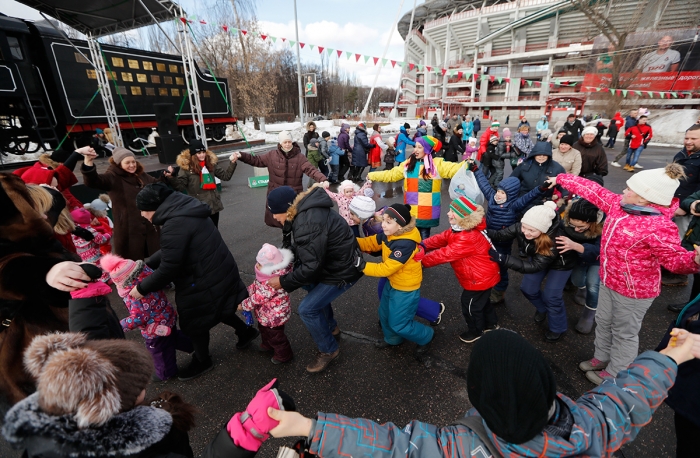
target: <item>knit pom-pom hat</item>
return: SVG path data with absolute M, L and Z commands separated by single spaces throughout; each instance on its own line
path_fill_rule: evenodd
M 643 198 L 652 203 L 664 206 L 669 206 L 680 183 L 680 179 L 686 177 L 683 167 L 676 163 L 672 163 L 663 168 L 646 170 L 637 173 L 627 180 L 626 184 L 630 189 Z
M 557 207 L 555 203 L 551 201 L 547 201 L 542 205 L 536 205 L 526 212 L 521 221 L 522 224 L 525 224 L 543 233 L 546 233 L 552 225 L 552 220 L 556 219 L 556 209 Z
M 255 267 L 256 279 L 261 282 L 267 281 L 276 271 L 284 269 L 293 261 L 294 257 L 293 253 L 289 250 L 283 248 L 279 249 L 273 245 L 265 243 L 256 256 L 257 265 Z
M 77 208 L 70 212 L 71 217 L 75 223 L 82 225 L 89 225 L 92 218 L 92 216 L 90 212 L 84 208 Z
M 426 135 L 415 139 L 415 142 L 421 144 L 424 150 L 425 154 L 423 160 L 426 171 L 432 176 L 436 176 L 437 172 L 436 168 L 434 164 L 432 156 L 435 151 L 440 151 L 442 148 L 442 143 L 435 137 Z
M 122 297 L 131 290 L 131 286 L 143 269 L 143 261 L 134 261 L 129 259 L 125 259 L 113 254 L 107 253 L 100 258 L 100 265 L 102 269 L 108 272 L 117 287 L 118 293 Z

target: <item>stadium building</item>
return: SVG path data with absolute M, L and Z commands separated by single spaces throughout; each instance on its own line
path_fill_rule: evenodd
M 534 121 L 543 114 L 556 119 L 565 118 L 567 114 L 604 110 L 606 93 L 591 92 L 591 87 L 606 87 L 605 78 L 610 72 L 610 42 L 584 13 L 568 0 L 427 0 L 401 18 L 397 29 L 405 41 L 405 62 L 415 65 L 404 67 L 398 113 L 407 117 L 431 115 L 435 111 L 452 114 L 467 114 L 502 120 L 509 115 L 513 120 L 524 115 Z M 618 64 L 634 83 L 627 83 L 622 108 L 640 105 L 679 109 L 700 107 L 700 42 L 696 46 L 700 11 L 695 0 L 592 0 L 589 4 L 618 30 L 631 32 Z M 636 89 L 667 92 L 640 96 Z M 670 63 L 653 65 L 665 60 Z

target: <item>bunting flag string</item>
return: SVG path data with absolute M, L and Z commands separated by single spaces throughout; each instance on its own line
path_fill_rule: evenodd
M 646 91 L 610 88 L 602 87 L 598 87 L 582 86 L 582 92 L 609 92 L 616 96 L 621 96 L 626 99 L 628 95 L 635 95 L 639 97 L 647 96 L 650 98 L 658 97 L 667 99 L 692 96 L 692 92 L 688 91 Z

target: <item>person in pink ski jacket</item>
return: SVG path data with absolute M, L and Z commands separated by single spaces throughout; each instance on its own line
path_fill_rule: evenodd
M 600 255 L 600 271 L 601 283 L 596 323 L 595 355 L 592 359 L 582 362 L 579 367 L 590 381 L 599 384 L 605 379 L 610 379 L 629 366 L 638 353 L 638 335 L 643 318 L 654 299 L 660 294 L 661 278 L 661 266 L 674 273 L 687 274 L 698 272 L 700 260 L 700 248 L 689 252 L 681 246 L 677 228 L 671 219 L 680 202 L 674 195 L 680 179 L 685 176 L 681 167 L 676 164 L 669 164 L 666 168 L 647 170 L 633 175 L 627 182 L 627 186 L 622 195 L 616 194 L 589 180 L 568 174 L 562 174 L 548 180 L 584 198 L 604 212 L 607 216 L 602 232 Z

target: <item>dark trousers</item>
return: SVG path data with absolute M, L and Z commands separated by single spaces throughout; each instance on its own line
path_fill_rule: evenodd
M 289 341 L 284 331 L 286 325 L 282 325 L 277 327 L 269 327 L 261 325 L 258 326 L 261 336 L 261 348 L 265 350 L 272 350 L 274 353 L 273 358 L 281 362 L 287 362 L 293 358 L 293 352 Z
M 506 291 L 509 281 L 508 269 L 505 265 L 500 265 L 500 279 L 499 283 L 494 286 L 494 290 L 501 292 Z M 498 244 L 494 244 L 496 251 L 501 254 L 508 255 L 512 255 L 512 243 L 506 245 Z
M 690 296 L 688 302 L 692 301 L 692 300 L 700 294 L 700 274 L 693 274 L 693 284 L 692 284 Z
M 347 172 L 350 168 L 350 164 L 349 159 L 346 152 L 346 154 L 342 156 L 339 156 L 339 170 L 337 178 L 338 181 L 343 181 Z
M 622 157 L 626 155 L 629 148 L 630 139 L 626 138 L 625 139 L 624 146 L 622 150 L 615 158 L 613 162 L 618 162 Z
M 208 348 L 210 338 L 208 329 L 206 332 L 201 333 L 190 336 L 194 350 L 195 355 L 199 361 L 206 363 L 210 362 L 210 357 Z M 234 313 L 223 315 L 220 322 L 225 324 L 234 328 L 236 334 L 239 340 L 244 339 L 252 332 L 254 332 L 254 328 L 249 327 Z
M 683 416 L 682 416 L 675 412 L 674 417 L 677 445 L 676 454 L 676 458 L 690 458 L 698 456 L 697 438 L 700 437 L 700 427 Z
M 496 325 L 498 321 L 496 313 L 494 308 L 491 304 L 490 300 L 491 288 L 483 291 L 472 291 L 464 290 L 461 296 L 462 312 L 468 327 L 468 329 L 480 334 L 486 329 L 490 328 Z
M 564 288 L 572 272 L 571 270 L 564 271 L 552 270 L 545 270 L 534 273 L 526 274 L 523 277 L 520 288 L 523 294 L 535 307 L 538 312 L 543 313 L 547 313 L 549 330 L 556 333 L 561 333 L 567 330 L 566 306 L 563 297 Z M 544 289 L 541 289 L 546 277 L 547 279 Z
M 614 148 L 616 140 L 616 134 L 617 136 L 616 132 L 614 135 L 610 135 L 608 140 L 606 144 L 606 147 Z
M 219 212 L 218 212 L 210 215 L 210 218 L 213 222 L 216 228 L 217 227 L 218 229 L 219 216 Z
M 360 181 L 362 178 L 362 174 L 364 171 L 365 167 L 359 166 L 352 166 L 351 169 L 350 176 L 351 174 L 351 179 L 355 181 Z
M 192 342 L 184 333 L 176 328 L 174 328 L 169 336 L 159 336 L 145 340 L 146 347 L 153 358 L 156 375 L 162 380 L 166 380 L 177 375 L 178 370 L 176 362 L 176 350 L 190 353 L 194 350 Z
M 424 240 L 430 237 L 431 228 L 429 227 L 419 227 L 418 229 L 421 236 L 421 239 Z

